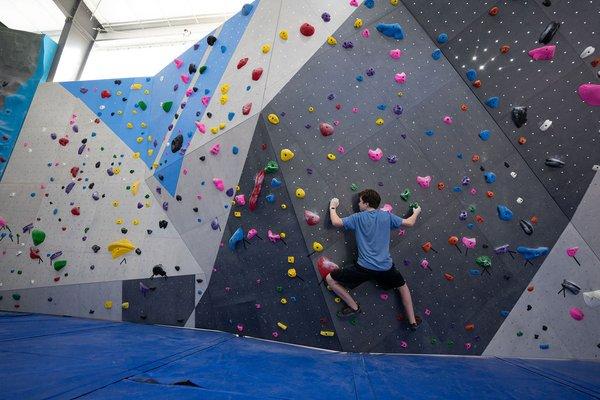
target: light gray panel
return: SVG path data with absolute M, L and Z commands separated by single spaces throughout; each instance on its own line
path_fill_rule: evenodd
M 600 198 L 600 174 L 596 174 L 582 200 L 579 207 L 573 216 L 572 223 L 575 228 L 595 254 L 600 257 L 600 214 L 597 209 L 598 201 Z

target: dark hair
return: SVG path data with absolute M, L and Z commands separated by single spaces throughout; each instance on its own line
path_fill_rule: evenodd
M 380 196 L 375 190 L 371 189 L 365 189 L 359 193 L 359 197 L 363 202 L 367 204 L 371 207 L 374 208 L 378 208 L 380 204 L 381 200 Z

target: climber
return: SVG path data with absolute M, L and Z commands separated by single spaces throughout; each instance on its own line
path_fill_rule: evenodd
M 358 259 L 354 265 L 333 271 L 326 276 L 326 282 L 339 297 L 344 300 L 346 306 L 337 313 L 338 317 L 346 317 L 360 313 L 360 306 L 341 284 L 356 286 L 366 281 L 373 280 L 380 284 L 384 289 L 397 289 L 402 300 L 411 330 L 416 330 L 418 324 L 415 318 L 410 291 L 402 275 L 395 267 L 389 251 L 390 231 L 404 226 L 413 227 L 421 211 L 419 206 L 413 209 L 411 217 L 403 219 L 390 212 L 378 210 L 381 200 L 380 196 L 375 190 L 367 189 L 359 193 L 359 212 L 344 218 L 339 217 L 336 210 L 339 205 L 339 199 L 333 197 L 330 202 L 330 215 L 333 226 L 355 231 L 356 241 L 358 249 Z

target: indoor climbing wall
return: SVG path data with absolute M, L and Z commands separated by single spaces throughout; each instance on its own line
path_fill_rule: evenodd
M 598 36 L 591 21 L 600 14 L 598 5 L 561 1 L 487 2 L 303 1 L 260 0 L 244 6 L 240 12 L 152 76 L 44 85 L 39 89 L 1 183 L 0 308 L 222 330 L 272 340 L 352 352 L 390 352 L 569 358 L 597 358 L 600 352 L 598 206 L 598 78 Z M 398 294 L 369 282 L 351 289 L 363 309 L 359 315 L 342 321 L 334 314 L 344 305 L 323 282 L 323 268 L 350 265 L 357 258 L 353 235 L 334 228 L 328 219 L 329 198 L 339 197 L 342 217 L 356 211 L 359 190 L 374 187 L 382 196 L 382 207 L 403 217 L 416 202 L 424 209 L 415 227 L 392 232 L 391 254 L 410 286 L 420 327 L 411 333 Z

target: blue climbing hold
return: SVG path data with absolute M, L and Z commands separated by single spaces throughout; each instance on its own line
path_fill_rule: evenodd
M 432 58 L 437 61 L 438 60 L 442 57 L 442 53 L 440 49 L 435 49 L 432 53 Z
M 389 37 L 400 40 L 404 38 L 404 33 L 402 27 L 398 23 L 394 23 L 390 24 L 381 23 L 376 26 L 377 31 L 383 35 Z
M 235 251 L 236 245 L 244 239 L 244 234 L 243 230 L 240 226 L 232 235 L 229 240 L 228 242 L 228 246 L 231 251 Z
M 474 223 L 468 223 L 467 226 L 467 228 L 471 230 L 474 229 L 475 226 Z
M 529 261 L 542 256 L 548 254 L 550 248 L 546 247 L 541 247 L 533 248 L 521 246 L 520 246 L 516 248 L 517 252 L 522 255 L 525 259 Z
M 493 109 L 498 108 L 499 104 L 499 99 L 497 96 L 493 96 L 493 97 L 488 98 L 485 102 L 486 105 Z
M 496 180 L 496 175 L 492 172 L 486 172 L 484 175 L 484 176 L 486 183 L 491 184 L 495 182 Z
M 482 130 L 479 134 L 480 139 L 483 141 L 487 141 L 489 139 L 491 134 L 489 130 Z
M 356 78 L 356 79 L 358 82 L 362 82 L 364 79 L 365 78 L 361 75 L 358 75 Z
M 448 35 L 445 33 L 440 33 L 437 38 L 437 42 L 440 44 L 445 44 L 448 40 Z
M 220 49 L 223 55 L 227 50 L 227 47 L 223 45 L 220 47 Z
M 461 152 L 457 153 L 457 158 L 459 159 L 463 159 L 463 153 L 459 153 Z
M 266 196 L 266 201 L 269 203 L 274 203 L 276 198 L 275 194 L 271 194 L 273 193 L 270 194 Z
M 232 121 L 235 116 L 235 112 L 229 112 L 228 115 L 228 120 L 231 121 Z
M 506 221 L 510 221 L 513 217 L 513 213 L 507 206 L 503 205 L 498 205 L 497 208 L 498 215 L 501 220 Z
M 237 146 L 233 146 L 232 148 L 232 152 L 235 156 L 236 155 L 239 153 L 239 148 Z
M 453 189 L 453 190 L 455 193 L 459 193 L 462 192 L 462 188 L 459 186 L 455 186 Z
M 272 178 L 271 183 L 271 187 L 273 188 L 277 188 L 281 186 L 282 184 L 282 183 L 279 179 L 275 178 Z
M 234 194 L 235 193 L 233 188 L 229 188 L 226 192 L 226 194 L 228 197 L 232 197 Z
M 509 315 L 509 311 L 505 310 L 502 310 L 500 313 L 500 315 L 504 318 L 505 318 Z
M 375 4 L 374 0 L 367 0 L 363 3 L 367 8 L 371 9 L 373 8 Z
M 481 275 L 481 271 L 478 269 L 470 269 L 469 272 L 470 275 L 473 276 L 479 276 Z
M 383 111 L 386 109 L 386 105 L 384 104 L 380 104 L 376 107 L 380 110 Z
M 475 81 L 477 78 L 477 73 L 474 69 L 470 69 L 466 72 L 466 76 L 469 81 Z
M 541 350 L 545 350 L 549 349 L 550 345 L 549 347 L 549 344 L 540 344 L 539 347 Z
M 247 16 L 252 12 L 253 6 L 252 4 L 247 4 L 243 5 L 241 12 L 243 16 Z
M 425 133 L 426 135 L 430 137 L 434 135 L 434 131 L 430 130 L 427 130 Z

